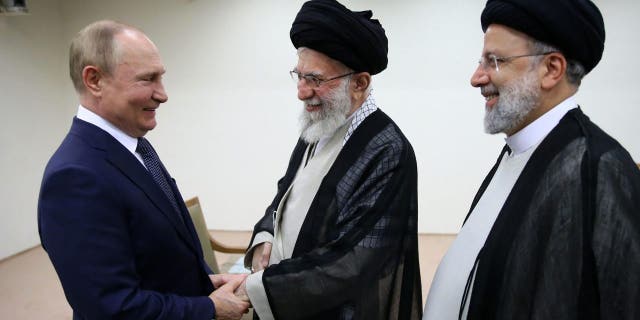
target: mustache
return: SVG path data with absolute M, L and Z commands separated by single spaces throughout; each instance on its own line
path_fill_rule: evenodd
M 497 88 L 492 84 L 488 84 L 480 88 L 481 90 L 481 94 L 486 96 L 487 95 L 497 94 L 499 92 Z
M 322 99 L 315 97 L 317 98 L 313 98 L 307 99 L 302 100 L 304 106 L 305 105 L 313 105 L 322 104 L 324 101 Z

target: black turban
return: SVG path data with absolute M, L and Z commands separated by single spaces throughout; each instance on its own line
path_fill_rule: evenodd
M 598 8 L 590 0 L 488 0 L 481 16 L 481 24 L 484 32 L 490 24 L 501 24 L 524 33 L 535 39 L 559 48 L 567 58 L 580 62 L 585 68 L 588 74 L 600 61 L 604 48 L 605 34 L 603 18 Z
M 353 12 L 335 0 L 312 0 L 303 4 L 292 25 L 290 32 L 290 38 L 295 48 L 306 47 L 322 53 L 333 59 L 341 62 L 356 72 L 367 72 L 373 75 L 383 71 L 387 66 L 388 41 L 384 30 L 378 20 L 372 18 L 372 11 Z

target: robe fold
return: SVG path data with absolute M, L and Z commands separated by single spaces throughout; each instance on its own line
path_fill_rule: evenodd
M 417 172 L 414 152 L 409 142 L 391 119 L 378 109 L 366 118 L 345 144 L 323 180 L 302 225 L 291 258 L 266 268 L 262 279 L 274 317 L 279 319 L 420 319 L 422 311 L 421 288 L 417 241 Z M 307 144 L 300 139 L 292 154 L 286 174 L 278 183 L 278 192 L 262 219 L 255 225 L 253 237 L 262 230 L 273 234 L 273 214 L 293 179 L 302 160 Z
M 591 122 L 578 108 L 570 111 L 539 145 L 524 168 L 503 206 L 476 261 L 476 265 L 469 275 L 468 283 L 472 283 L 468 315 L 467 319 L 640 319 L 640 171 L 626 150 L 616 141 Z M 495 173 L 495 166 L 484 181 L 473 202 L 470 214 Z

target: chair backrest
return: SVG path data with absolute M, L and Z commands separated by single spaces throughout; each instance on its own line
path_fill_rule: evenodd
M 215 257 L 213 249 L 211 245 L 209 232 L 205 222 L 203 212 L 200 205 L 198 197 L 194 197 L 185 201 L 186 206 L 188 210 L 196 230 L 203 252 L 204 260 L 214 273 L 220 273 L 219 267 Z

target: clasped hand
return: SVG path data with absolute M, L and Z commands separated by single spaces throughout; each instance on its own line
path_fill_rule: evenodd
M 245 289 L 245 293 L 244 297 L 237 296 L 233 293 L 242 285 L 243 285 L 247 276 L 246 274 L 216 274 L 212 275 L 209 275 L 211 281 L 215 289 L 209 296 L 214 303 L 216 310 L 216 319 L 221 320 L 231 320 L 240 319 L 243 314 L 247 313 L 250 306 L 249 300 Z
M 239 319 L 243 314 L 248 312 L 248 308 L 251 307 L 250 301 L 246 289 L 246 282 L 247 274 L 234 275 L 230 274 L 219 274 L 210 276 L 212 283 L 216 289 L 210 296 L 214 302 L 216 307 L 216 319 Z M 259 245 L 253 250 L 252 265 L 252 271 L 255 272 L 262 270 L 268 265 L 271 251 L 271 243 L 266 242 Z

